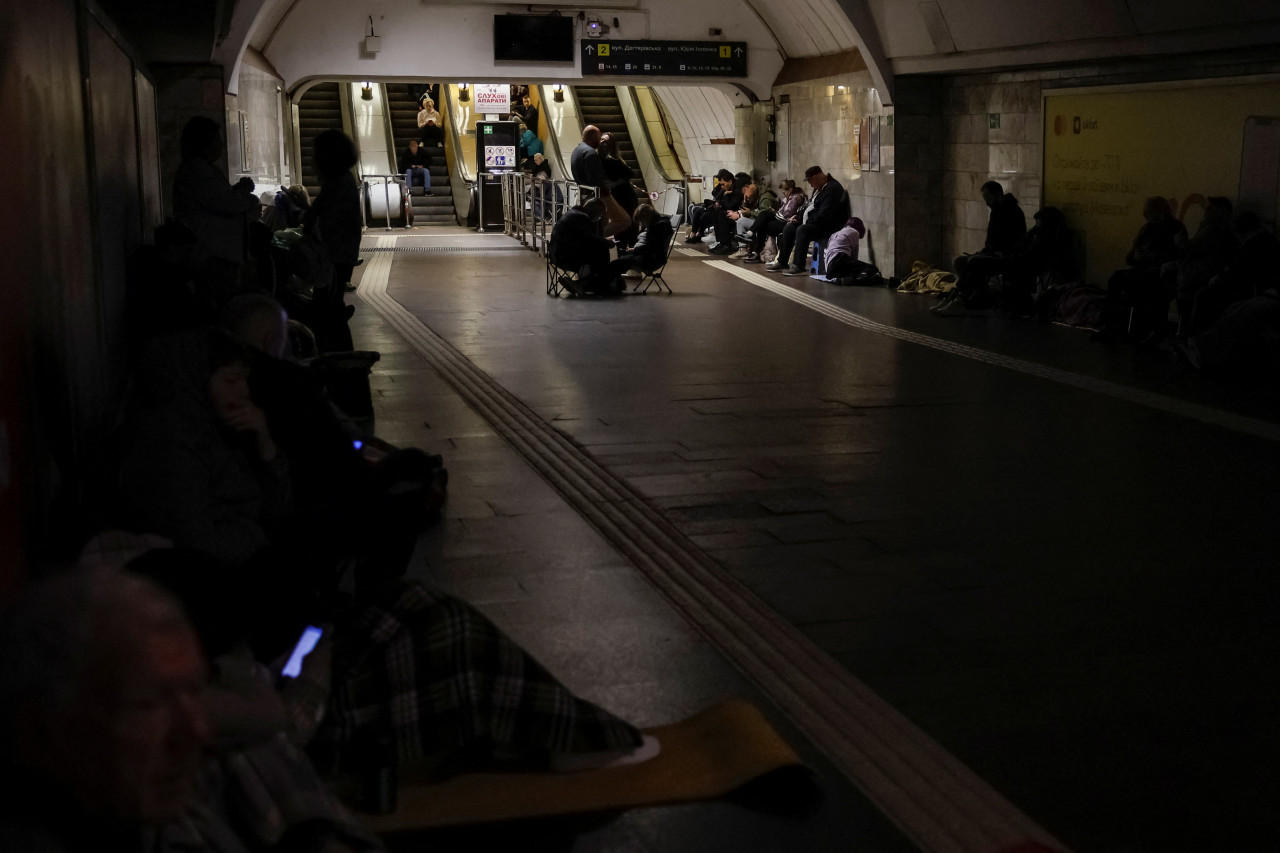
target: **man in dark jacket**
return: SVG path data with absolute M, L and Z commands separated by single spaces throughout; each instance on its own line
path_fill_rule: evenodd
M 737 250 L 736 233 L 736 226 L 729 216 L 730 212 L 737 212 L 743 207 L 746 189 L 751 183 L 751 175 L 741 172 L 734 176 L 733 184 L 717 201 L 713 212 L 716 243 L 710 250 L 712 254 L 729 255 Z
M 733 174 L 726 169 L 720 169 L 716 176 L 716 181 L 709 199 L 704 200 L 701 205 L 690 205 L 688 215 L 689 233 L 686 239 L 685 243 L 699 243 L 706 229 L 714 222 L 713 213 L 718 207 L 719 201 L 732 185 L 734 178 Z
M 600 235 L 600 223 L 604 215 L 604 203 L 599 199 L 592 199 L 583 204 L 569 208 L 554 225 L 548 247 L 550 260 L 559 268 L 579 275 L 578 285 L 566 284 L 571 293 L 617 293 L 623 286 L 612 272 L 609 254 L 612 243 Z
M 963 255 L 955 259 L 955 269 L 958 276 L 957 286 L 951 295 L 929 310 L 943 316 L 956 316 L 965 309 L 989 307 L 990 294 L 986 285 L 991 276 L 1001 271 L 1004 261 L 1018 246 L 1027 232 L 1025 215 L 1013 195 L 1004 193 L 1002 185 L 994 181 L 988 181 L 980 189 L 984 201 L 991 210 L 984 247 L 977 253 Z
M 791 259 L 780 254 L 770 269 L 777 270 L 785 267 L 785 275 L 797 276 L 808 274 L 804 266 L 810 243 L 816 240 L 825 240 L 843 227 L 851 215 L 849 198 L 842 185 L 819 166 L 810 166 L 804 174 L 813 191 L 811 200 L 803 215 L 803 220 L 796 229 L 794 243 L 788 247 L 795 256 Z
M 415 139 L 410 141 L 408 149 L 402 156 L 400 165 L 405 177 L 405 185 L 407 193 L 412 191 L 415 181 L 424 187 L 424 191 L 429 192 L 431 184 L 431 177 L 430 173 L 431 157 L 424 148 L 420 147 L 419 141 Z
M 573 180 L 583 186 L 598 188 L 602 195 L 607 195 L 606 178 L 602 162 L 597 151 L 601 138 L 601 131 L 593 125 L 589 125 L 584 128 L 581 141 L 570 154 L 570 169 Z

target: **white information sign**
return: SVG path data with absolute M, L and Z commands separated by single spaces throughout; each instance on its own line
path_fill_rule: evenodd
M 516 146 L 503 146 L 485 145 L 485 168 L 516 168 Z
M 510 84 L 484 84 L 476 83 L 473 88 L 473 94 L 476 113 L 505 115 L 511 112 L 510 95 Z

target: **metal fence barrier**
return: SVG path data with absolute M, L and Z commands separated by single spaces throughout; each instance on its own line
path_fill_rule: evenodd
M 520 240 L 521 244 L 532 248 L 545 256 L 550 235 L 555 223 L 567 210 L 596 196 L 597 188 L 582 185 L 570 180 L 555 180 L 539 177 L 535 178 L 523 172 L 508 172 L 501 175 L 504 221 L 504 233 Z M 677 197 L 675 213 L 684 213 L 687 205 L 688 190 L 686 182 L 670 183 L 664 190 L 649 194 L 648 200 L 657 205 L 665 193 L 675 193 Z

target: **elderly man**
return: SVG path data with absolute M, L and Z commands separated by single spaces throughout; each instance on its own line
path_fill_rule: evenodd
M 795 229 L 793 241 L 784 246 L 783 238 L 779 240 L 780 253 L 775 263 L 765 268 L 771 271 L 784 271 L 785 275 L 795 276 L 808 274 L 804 266 L 810 242 L 817 240 L 825 240 L 842 227 L 850 217 L 850 204 L 848 196 L 841 184 L 816 164 L 806 170 L 805 177 L 813 191 L 809 205 L 805 209 L 802 220 Z M 794 251 L 794 258 L 789 258 Z
M 581 141 L 570 154 L 570 169 L 573 180 L 582 186 L 599 188 L 602 195 L 607 194 L 606 179 L 603 166 L 597 151 L 601 138 L 601 131 L 595 125 L 589 125 L 584 128 Z
M 15 784 L 0 804 L 0 849 L 51 851 L 142 850 L 144 839 L 157 827 L 181 817 L 191 801 L 210 731 L 201 697 L 208 677 L 199 643 L 177 603 L 147 580 L 106 570 L 70 571 L 35 588 L 10 614 L 0 646 L 0 712 L 4 734 L 4 775 Z

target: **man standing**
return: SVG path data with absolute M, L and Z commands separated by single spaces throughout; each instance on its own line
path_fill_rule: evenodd
M 570 167 L 573 180 L 580 185 L 600 189 L 602 194 L 607 193 L 605 173 L 597 151 L 601 137 L 601 132 L 595 125 L 589 125 L 584 128 L 581 141 L 571 153 Z
M 401 167 L 405 177 L 406 192 L 411 192 L 415 182 L 423 186 L 425 191 L 429 193 L 431 182 L 430 168 L 431 160 L 430 156 L 420 145 L 419 140 L 411 140 L 407 152 L 402 156 Z
M 816 164 L 806 170 L 805 177 L 813 191 L 810 203 L 805 209 L 802 221 L 796 229 L 794 242 L 787 247 L 787 252 L 779 254 L 777 261 L 765 268 L 772 271 L 784 271 L 784 275 L 795 276 L 808 274 L 805 268 L 806 256 L 811 242 L 825 240 L 845 225 L 851 214 L 848 196 L 841 184 Z

